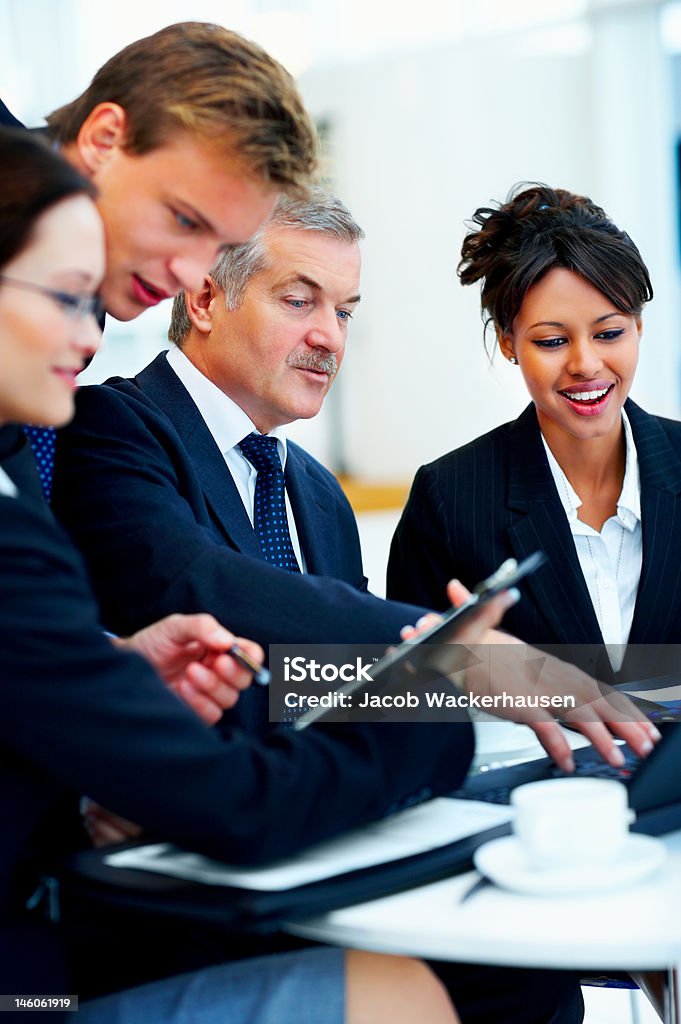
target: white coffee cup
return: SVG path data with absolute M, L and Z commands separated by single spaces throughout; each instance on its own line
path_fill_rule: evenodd
M 630 822 L 635 817 L 628 807 L 628 795 L 625 786 L 616 780 L 588 778 L 569 778 L 542 781 L 519 786 L 511 794 L 511 804 L 515 811 L 513 829 L 523 848 L 529 864 L 538 868 L 585 867 L 590 865 L 599 866 L 617 858 L 626 841 Z

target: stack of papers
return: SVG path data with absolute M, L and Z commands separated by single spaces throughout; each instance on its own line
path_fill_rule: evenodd
M 181 849 L 171 844 L 153 844 L 111 854 L 106 859 L 107 865 L 155 872 L 205 884 L 263 891 L 287 890 L 358 870 L 390 862 L 442 847 L 509 821 L 512 815 L 510 807 L 474 801 L 439 798 L 346 833 L 338 838 L 315 845 L 299 854 L 256 869 L 234 867 Z

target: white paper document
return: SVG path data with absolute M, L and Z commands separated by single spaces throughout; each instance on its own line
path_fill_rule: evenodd
M 220 885 L 267 891 L 285 890 L 434 849 L 509 821 L 512 813 L 509 807 L 474 801 L 439 798 L 346 833 L 340 837 L 311 847 L 299 854 L 256 869 L 233 867 L 197 854 L 184 851 L 170 844 L 155 844 L 115 853 L 106 858 L 106 863 L 115 867 L 140 869 L 213 885 Z

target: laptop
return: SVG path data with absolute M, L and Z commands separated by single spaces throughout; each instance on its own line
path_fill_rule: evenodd
M 618 769 L 606 763 L 591 746 L 574 750 L 575 776 L 609 778 L 624 782 L 629 792 L 629 804 L 636 812 L 636 820 L 631 831 L 655 835 L 681 828 L 681 723 L 662 723 L 658 726 L 663 737 L 648 757 L 641 760 L 625 745 L 620 748 L 625 756 L 625 765 Z M 554 778 L 570 777 L 558 768 L 550 758 L 546 757 L 507 767 L 484 770 L 469 776 L 461 789 L 451 794 L 455 798 L 479 800 L 502 804 L 509 803 L 511 790 L 520 784 Z

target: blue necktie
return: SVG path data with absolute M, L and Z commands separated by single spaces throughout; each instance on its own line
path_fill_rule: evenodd
M 264 557 L 269 562 L 290 572 L 299 573 L 300 570 L 290 538 L 285 498 L 285 479 L 279 456 L 276 437 L 251 433 L 239 443 L 239 447 L 246 458 L 257 471 L 254 506 L 254 528 L 260 542 Z
M 24 429 L 32 448 L 45 500 L 49 503 L 51 495 L 56 443 L 56 433 L 54 428 L 48 427 L 25 426 Z

